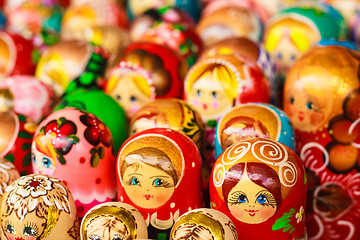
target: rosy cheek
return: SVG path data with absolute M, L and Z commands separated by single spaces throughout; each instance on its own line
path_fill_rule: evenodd
M 212 103 L 212 107 L 215 109 L 219 108 L 219 104 L 218 100 L 213 100 Z
M 26 236 L 26 240 L 36 240 L 36 238 L 31 236 L 27 237 Z
M 198 107 L 199 105 L 199 99 L 198 98 L 194 98 L 193 102 L 193 106 Z
M 237 219 L 241 221 L 243 218 L 244 213 L 244 209 L 242 207 L 234 206 L 229 206 L 229 209 L 232 215 Z
M 133 104 L 130 109 L 131 113 L 133 113 L 133 114 L 137 112 L 139 109 L 141 107 L 136 104 Z
M 6 236 L 8 240 L 15 240 L 15 237 L 11 234 L 7 233 Z
M 310 114 L 310 124 L 313 126 L 315 126 L 321 123 L 324 119 L 324 114 L 320 112 L 313 112 L 311 113 Z
M 265 206 L 267 207 L 260 207 L 263 209 L 260 209 L 259 214 L 261 219 L 264 221 L 271 217 L 272 216 L 273 216 L 276 210 L 277 209 L 270 206 Z

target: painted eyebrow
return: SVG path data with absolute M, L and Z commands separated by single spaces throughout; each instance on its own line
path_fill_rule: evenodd
M 132 173 L 127 176 L 130 176 L 136 175 L 143 176 L 142 174 L 138 173 Z
M 159 177 L 164 178 L 170 178 L 170 176 L 160 175 L 158 176 L 154 176 L 150 177 L 150 179 L 155 178 L 161 178 Z

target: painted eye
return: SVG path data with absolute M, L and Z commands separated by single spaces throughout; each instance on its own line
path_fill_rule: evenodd
M 307 101 L 306 106 L 309 110 L 312 110 L 314 108 L 314 104 L 312 102 L 308 102 Z
M 294 104 L 294 97 L 290 97 L 290 104 Z
M 102 240 L 102 238 L 100 236 L 93 234 L 91 235 L 90 235 L 88 240 Z
M 216 91 L 212 91 L 212 96 L 215 100 L 217 97 L 217 92 Z
M 139 180 L 137 178 L 133 177 L 131 180 L 131 185 L 139 185 Z
M 37 234 L 37 233 L 33 228 L 29 226 L 25 226 L 23 232 L 24 235 L 27 236 L 36 236 Z
M 11 226 L 10 222 L 8 225 L 7 223 L 6 230 L 8 233 L 15 233 L 15 229 L 14 228 L 12 224 Z
M 201 90 L 197 90 L 197 96 L 200 97 L 201 95 Z
M 112 240 L 123 240 L 124 238 L 124 237 L 119 235 L 115 235 Z
M 159 187 L 163 185 L 163 181 L 160 179 L 158 178 L 154 180 L 153 185 L 157 187 Z
M 130 99 L 131 102 L 135 102 L 137 100 L 135 96 L 131 96 Z
M 49 168 L 51 164 L 51 162 L 49 158 L 45 157 L 43 157 L 42 160 L 42 164 L 47 168 Z
M 35 164 L 36 161 L 36 158 L 34 153 L 32 153 L 32 160 Z
M 121 96 L 120 95 L 116 95 L 116 99 L 117 101 L 121 101 Z
M 266 196 L 261 194 L 261 196 L 260 194 L 257 198 L 258 203 L 263 204 L 267 201 L 267 200 Z
M 278 58 L 276 59 L 282 59 L 282 54 L 280 53 L 278 53 L 276 57 Z
M 244 203 L 248 200 L 247 199 L 246 195 L 242 194 L 240 195 L 239 195 L 238 200 L 240 203 Z
M 296 55 L 292 54 L 290 57 L 291 60 L 294 61 L 296 60 Z

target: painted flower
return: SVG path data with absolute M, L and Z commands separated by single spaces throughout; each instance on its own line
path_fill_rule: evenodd
M 98 146 L 100 142 L 106 147 L 110 147 L 111 143 L 111 135 L 108 129 L 98 118 L 94 116 L 89 114 L 85 114 L 85 115 L 80 116 L 80 121 L 87 127 L 84 133 L 85 138 L 90 144 L 94 146 Z
M 297 212 L 295 216 L 297 220 L 297 223 L 301 222 L 303 218 L 304 213 L 304 209 L 303 206 L 301 206 L 299 211 L 298 214 Z
M 43 209 L 49 206 L 56 206 L 57 209 L 70 213 L 70 204 L 68 199 L 69 193 L 63 185 L 59 179 L 58 179 L 43 175 L 34 174 L 30 175 L 24 176 L 13 182 L 5 191 L 8 194 L 5 194 L 3 200 L 7 206 L 6 212 L 10 212 L 14 210 L 19 219 L 23 220 L 27 214 L 33 211 L 39 207 Z

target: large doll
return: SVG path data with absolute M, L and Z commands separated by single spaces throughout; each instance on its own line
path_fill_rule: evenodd
M 130 119 L 142 106 L 151 101 L 158 98 L 182 97 L 183 91 L 183 80 L 188 69 L 184 60 L 166 47 L 153 43 L 133 43 L 126 49 L 124 59 L 112 71 L 109 75 L 105 92 L 114 98 L 125 110 Z
M 43 175 L 32 174 L 22 177 L 15 181 L 6 189 L 2 199 L 1 210 L 1 227 L 6 237 L 5 240 L 33 240 L 37 239 L 48 240 L 79 240 L 79 226 L 75 204 L 72 196 L 65 184 L 58 179 Z
M 133 205 L 142 213 L 147 222 L 149 238 L 154 239 L 163 239 L 168 238 L 171 228 L 178 217 L 186 212 L 190 209 L 198 208 L 203 206 L 201 190 L 201 161 L 199 152 L 192 140 L 184 135 L 173 130 L 161 128 L 155 128 L 140 132 L 132 136 L 125 142 L 120 150 L 117 161 L 118 200 Z
M 210 191 L 211 207 L 224 213 L 234 222 L 239 236 L 249 239 L 302 239 L 306 236 L 304 211 L 306 199 L 306 181 L 305 170 L 299 157 L 291 150 L 285 146 L 273 140 L 261 138 L 255 138 L 238 142 L 225 150 L 219 157 L 214 166 L 211 176 Z
M 318 46 L 313 48 L 296 62 L 285 81 L 284 96 L 284 109 L 294 127 L 296 139 L 296 149 L 305 165 L 309 181 L 308 202 L 308 217 L 307 222 L 309 237 L 326 239 L 336 235 L 340 239 L 359 239 L 360 231 L 356 226 L 360 224 L 358 216 L 360 198 L 357 191 L 359 184 L 359 137 L 360 131 L 359 124 L 359 101 L 360 83 L 358 73 L 360 66 L 360 56 L 357 52 L 341 46 Z
M 72 193 L 73 194 L 79 217 L 81 217 L 92 207 L 100 203 L 112 201 L 116 198 L 116 186 L 114 146 L 113 139 L 109 130 L 103 122 L 94 115 L 83 110 L 80 110 L 71 107 L 59 110 L 51 114 L 41 122 L 35 133 L 32 145 L 32 164 L 35 173 L 45 174 L 53 176 L 58 178 L 65 182 Z

